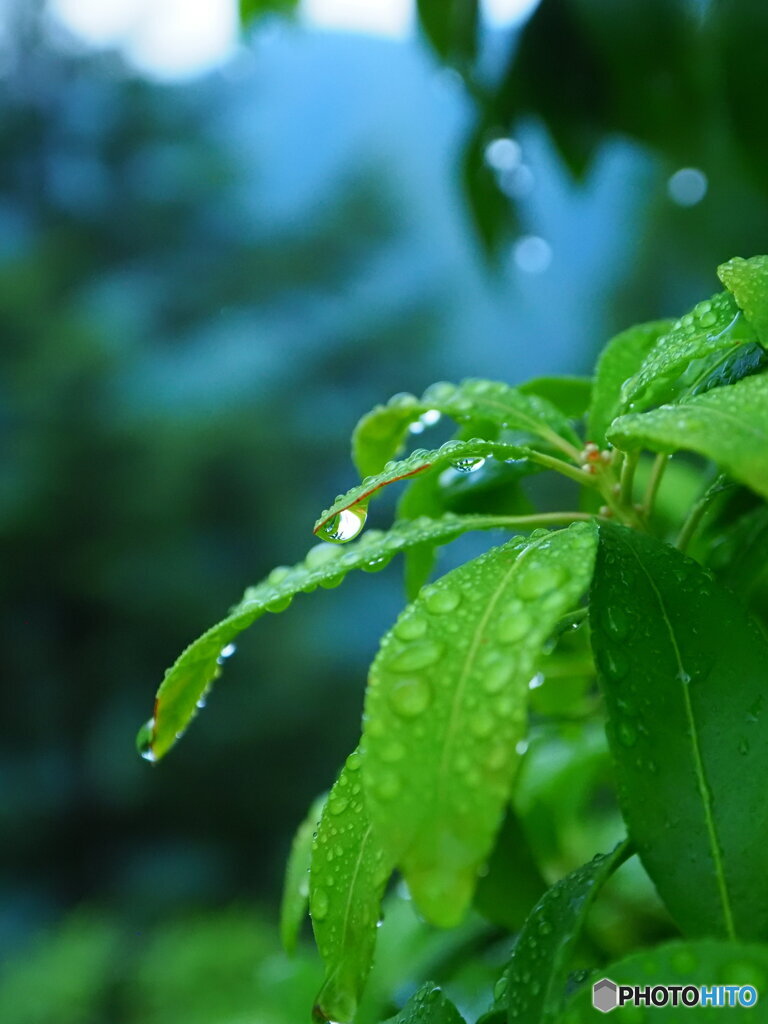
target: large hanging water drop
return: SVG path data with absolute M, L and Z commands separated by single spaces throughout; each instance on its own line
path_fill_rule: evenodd
M 153 716 L 141 726 L 136 738 L 136 743 L 137 749 L 141 757 L 151 763 L 156 762 L 156 756 L 153 749 L 153 745 L 155 725 L 155 720 Z
M 323 524 L 317 533 L 322 539 L 335 543 L 343 543 L 353 540 L 362 530 L 365 524 L 367 516 L 367 509 L 361 505 L 356 505 L 341 511 Z
M 452 461 L 451 465 L 454 470 L 463 473 L 470 473 L 481 469 L 484 465 L 486 460 L 482 457 L 469 457 Z

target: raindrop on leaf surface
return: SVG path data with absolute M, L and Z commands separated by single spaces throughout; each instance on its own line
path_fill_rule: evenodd
M 318 533 L 323 539 L 335 543 L 344 543 L 352 540 L 359 535 L 365 524 L 367 516 L 367 509 L 360 505 L 344 509 L 338 513 L 321 526 Z

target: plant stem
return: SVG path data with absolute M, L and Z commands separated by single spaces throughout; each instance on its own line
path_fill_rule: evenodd
M 621 488 L 620 495 L 621 504 L 629 508 L 633 508 L 633 490 L 634 476 L 639 458 L 639 453 L 628 453 L 622 465 L 620 483 Z
M 569 524 L 573 522 L 588 522 L 598 518 L 590 513 L 574 511 L 541 513 L 519 516 L 503 516 L 481 517 L 492 519 L 502 527 L 532 527 L 562 524 Z
M 652 514 L 657 494 L 667 466 L 669 463 L 669 457 L 666 453 L 661 453 L 656 456 L 653 464 L 645 494 L 643 504 L 644 512 L 647 518 Z
M 597 482 L 596 478 L 583 470 L 570 465 L 562 460 L 552 456 L 533 450 L 528 453 L 528 457 L 533 462 L 555 471 L 575 481 L 584 486 L 589 486 L 593 487 L 597 486 Z
M 683 524 L 676 545 L 681 552 L 685 552 L 697 530 L 705 513 L 714 497 L 721 491 L 726 480 L 725 475 L 719 475 L 692 507 L 687 518 Z

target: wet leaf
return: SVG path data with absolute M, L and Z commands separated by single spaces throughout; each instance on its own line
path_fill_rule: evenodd
M 299 826 L 294 837 L 286 867 L 280 915 L 280 929 L 282 945 L 286 952 L 291 954 L 295 952 L 299 931 L 307 912 L 309 896 L 309 876 L 313 838 L 326 801 L 327 794 L 323 794 L 314 801 L 305 819 Z
M 140 729 L 137 744 L 142 755 L 149 761 L 159 760 L 174 744 L 195 716 L 199 705 L 221 670 L 222 652 L 231 653 L 233 640 L 267 611 L 278 612 L 287 607 L 296 594 L 313 592 L 317 587 L 332 587 L 339 584 L 350 570 L 382 568 L 397 553 L 415 545 L 445 543 L 471 529 L 492 529 L 508 525 L 504 516 L 459 516 L 447 514 L 436 520 L 422 518 L 397 524 L 386 533 L 371 530 L 357 542 L 345 547 L 322 543 L 311 549 L 303 562 L 291 567 L 279 567 L 258 585 L 247 590 L 243 599 L 226 618 L 211 628 L 188 647 L 167 672 L 157 693 L 153 718 Z
M 658 320 L 634 326 L 613 337 L 604 348 L 596 365 L 587 432 L 588 440 L 602 446 L 605 442 L 606 431 L 614 418 L 624 411 L 621 395 L 622 384 L 637 372 L 645 357 L 660 337 L 667 333 L 674 324 L 674 320 Z
M 712 940 L 693 941 L 677 941 L 637 952 L 621 960 L 595 970 L 571 1001 L 559 1020 L 559 1024 L 580 1024 L 598 1019 L 598 1013 L 592 1005 L 593 984 L 606 978 L 617 985 L 644 986 L 648 985 L 693 986 L 752 985 L 762 997 L 768 983 L 768 950 L 765 946 Z M 637 1021 L 650 1024 L 679 1024 L 683 1021 L 699 1024 L 719 1019 L 719 1009 L 706 1006 L 688 1007 L 670 1005 L 633 1009 L 626 1005 L 620 1008 L 618 1020 Z M 759 1009 L 752 1017 L 759 1020 Z
M 519 386 L 519 391 L 526 395 L 536 395 L 547 400 L 558 409 L 569 419 L 579 419 L 586 413 L 590 405 L 592 390 L 592 381 L 591 377 L 567 376 L 547 376 L 533 379 Z
M 608 716 L 607 732 L 618 784 L 620 801 L 631 839 L 666 905 L 686 934 L 765 939 L 768 934 L 768 887 L 763 856 L 768 840 L 764 782 L 768 768 L 768 714 L 763 714 L 768 642 L 737 601 L 698 564 L 662 542 L 618 526 L 602 524 L 590 608 L 592 642 Z
M 417 0 L 417 10 L 422 29 L 439 56 L 447 62 L 462 67 L 470 65 L 476 55 L 478 26 L 478 0 Z
M 521 823 L 511 808 L 507 813 L 497 836 L 494 848 L 485 871 L 478 881 L 474 902 L 475 909 L 487 919 L 513 933 L 518 931 L 524 922 L 531 906 L 547 887 L 537 865 Z
M 471 900 L 477 874 L 490 853 L 519 760 L 515 747 L 525 734 L 528 685 L 542 645 L 561 615 L 576 604 L 590 581 L 596 536 L 592 524 L 576 524 L 569 529 L 509 542 L 456 569 L 424 589 L 417 600 L 407 607 L 385 638 L 371 668 L 362 743 L 364 779 L 372 818 L 381 838 L 404 873 L 415 901 L 427 918 L 438 925 L 451 926 L 459 922 Z
M 379 473 L 387 462 L 401 452 L 411 424 L 416 422 L 423 416 L 436 413 L 448 416 L 461 423 L 470 420 L 479 421 L 518 432 L 528 439 L 537 438 L 554 447 L 580 449 L 581 442 L 566 417 L 550 402 L 536 394 L 527 394 L 504 383 L 469 379 L 457 385 L 441 382 L 431 385 L 420 398 L 406 394 L 394 396 L 387 405 L 378 406 L 360 420 L 355 429 L 352 441 L 353 459 L 362 477 Z
M 434 982 L 427 982 L 411 997 L 401 1011 L 395 1017 L 390 1019 L 386 1024 L 465 1024 L 464 1020 L 455 1007 Z
M 693 451 L 712 459 L 720 468 L 764 497 L 768 497 L 768 375 L 762 374 L 746 378 L 728 387 L 717 388 L 674 405 L 667 405 L 643 414 L 629 414 L 616 420 L 608 432 L 609 440 L 623 450 L 645 448 L 662 452 L 672 452 L 680 449 Z
M 644 359 L 638 371 L 626 381 L 621 391 L 621 402 L 626 408 L 642 409 L 669 397 L 669 387 L 689 366 L 693 361 L 715 353 L 725 351 L 745 342 L 755 342 L 755 333 L 743 316 L 733 296 L 724 291 L 700 303 L 676 322 L 669 331 L 660 337 Z
M 721 281 L 733 295 L 738 305 L 755 331 L 758 339 L 763 345 L 768 347 L 768 256 L 762 255 L 746 259 L 735 257 L 719 267 L 717 272 Z
M 312 848 L 310 880 L 310 909 L 316 942 L 326 968 L 325 979 L 316 1000 L 315 1018 L 323 1022 L 331 1020 L 346 1024 L 354 1018 L 359 998 L 372 964 L 382 899 L 393 865 L 379 842 L 369 819 L 360 774 L 360 755 L 356 750 L 348 759 L 326 802 Z
M 621 842 L 610 854 L 600 855 L 560 880 L 547 891 L 532 910 L 515 944 L 509 964 L 503 976 L 505 981 L 498 986 L 497 999 L 502 998 L 510 1010 L 510 1019 L 517 1017 L 529 1024 L 542 1024 L 555 1020 L 563 1005 L 568 976 L 572 966 L 572 956 L 584 928 L 588 912 L 601 887 L 630 854 L 629 843 Z
M 768 366 L 768 353 L 758 342 L 753 343 L 746 343 L 729 352 L 705 373 L 690 391 L 691 395 L 702 394 L 716 387 L 730 386 L 740 380 L 760 372 Z
M 428 471 L 435 472 L 453 467 L 462 472 L 470 472 L 482 467 L 486 459 L 495 458 L 504 461 L 510 459 L 524 459 L 529 450 L 518 446 L 476 439 L 466 441 L 453 440 L 432 451 L 417 449 L 403 460 L 387 463 L 382 471 L 374 476 L 366 477 L 363 482 L 337 498 L 335 502 L 321 514 L 314 527 L 314 533 L 325 540 L 342 543 L 354 538 L 364 526 L 367 513 L 367 506 L 372 497 L 388 485 L 411 478 Z

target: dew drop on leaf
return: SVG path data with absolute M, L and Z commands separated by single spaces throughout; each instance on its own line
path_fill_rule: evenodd
M 152 746 L 154 737 L 155 723 L 154 716 L 144 723 L 137 734 L 136 742 L 137 750 L 142 758 L 151 763 L 156 762 L 156 756 Z
M 531 621 L 529 615 L 524 612 L 506 614 L 500 621 L 497 627 L 496 634 L 498 640 L 502 643 L 514 643 L 522 639 L 529 631 L 531 627 Z
M 425 679 L 418 677 L 400 679 L 390 688 L 388 696 L 391 707 L 400 716 L 406 718 L 414 718 L 424 713 L 431 703 L 431 692 L 429 684 Z
M 394 627 L 393 631 L 396 636 L 403 641 L 407 641 L 419 639 L 426 633 L 428 626 L 427 620 L 423 617 L 416 614 L 409 615 L 411 616 L 401 618 Z
M 634 746 L 637 740 L 638 736 L 637 728 L 631 720 L 624 718 L 619 723 L 617 729 L 618 738 L 621 744 L 626 747 L 630 747 Z
M 469 473 L 474 472 L 482 468 L 486 460 L 482 457 L 470 458 L 458 459 L 451 462 L 452 468 L 461 473 Z
M 318 532 L 319 536 L 328 541 L 335 543 L 343 543 L 353 540 L 361 531 L 365 524 L 367 516 L 367 510 L 362 504 L 342 510 L 322 525 Z
M 424 600 L 427 610 L 435 614 L 442 614 L 449 613 L 455 610 L 461 601 L 461 595 L 459 591 L 455 589 L 437 589 L 433 591 L 428 591 L 424 593 Z
M 324 889 L 318 888 L 312 893 L 311 902 L 311 913 L 312 917 L 321 922 L 327 915 L 329 907 L 329 901 L 328 896 Z
M 550 592 L 565 582 L 567 575 L 563 568 L 556 566 L 529 567 L 520 577 L 517 584 L 517 592 L 524 600 L 534 600 Z
M 428 667 L 436 662 L 442 654 L 443 648 L 442 644 L 428 640 L 410 644 L 392 658 L 388 667 L 395 672 L 409 673 Z
M 217 663 L 221 665 L 236 652 L 236 644 L 232 643 L 227 643 L 221 650 L 217 658 Z

